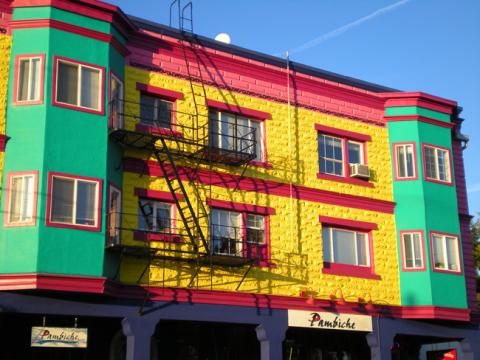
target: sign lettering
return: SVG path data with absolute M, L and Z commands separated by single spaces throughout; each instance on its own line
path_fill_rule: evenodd
M 88 329 L 84 328 L 67 328 L 45 327 L 32 327 L 31 340 L 31 347 L 57 347 L 80 348 L 87 348 L 87 343 Z

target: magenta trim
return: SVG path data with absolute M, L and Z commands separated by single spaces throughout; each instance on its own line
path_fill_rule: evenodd
M 266 207 L 257 205 L 253 205 L 228 201 L 217 200 L 211 199 L 207 199 L 207 205 L 212 207 L 230 210 L 234 210 L 240 212 L 252 213 L 262 215 L 275 215 L 275 209 L 271 207 Z
M 167 100 L 173 101 L 180 100 L 184 99 L 184 95 L 183 93 L 149 85 L 137 82 L 136 85 L 136 89 L 141 92 L 154 95 L 159 96 L 166 99 Z
M 329 135 L 333 135 L 352 140 L 363 142 L 371 141 L 371 136 L 369 135 L 353 132 L 336 128 L 326 126 L 318 124 L 314 124 L 314 126 L 315 130 L 316 130 Z
M 260 111 L 243 107 L 236 105 L 224 103 L 218 101 L 207 99 L 205 104 L 209 107 L 233 113 L 247 117 L 252 118 L 259 120 L 266 120 L 271 119 L 271 114 L 267 112 Z
M 273 167 L 273 165 L 269 163 L 265 162 L 258 161 L 254 160 L 253 160 L 248 163 L 248 164 L 252 166 L 265 168 L 266 169 L 272 169 Z
M 378 230 L 378 225 L 375 223 L 360 221 L 346 219 L 336 218 L 324 216 L 319 216 L 319 221 L 322 223 L 339 227 L 351 229 L 356 230 L 366 230 L 364 231 Z
M 152 190 L 143 188 L 139 188 L 138 187 L 134 188 L 134 195 L 140 197 L 174 203 L 174 199 L 173 195 L 169 192 L 164 191 Z M 175 193 L 177 200 L 181 201 L 185 200 L 184 199 L 183 195 Z
M 152 232 L 134 231 L 134 240 L 143 241 L 153 241 L 151 242 L 159 241 L 166 242 L 179 243 L 183 243 L 183 241 L 180 235 L 172 234 L 154 233 Z
M 367 267 L 351 265 L 335 263 L 327 262 L 323 263 L 322 273 L 327 274 L 339 276 L 344 276 L 364 278 L 376 280 L 381 280 L 381 276 L 374 273 L 372 267 Z
M 170 137 L 183 138 L 183 134 L 184 133 L 173 130 L 166 128 L 160 128 L 147 125 L 143 124 L 136 124 L 135 129 L 137 132 L 141 132 L 151 134 L 153 135 L 160 134 L 164 136 Z
M 328 180 L 345 183 L 362 186 L 367 187 L 374 188 L 374 184 L 368 181 L 369 180 L 365 180 L 344 176 L 339 176 L 328 174 L 321 173 L 317 173 L 317 178 L 320 179 L 324 180 Z
M 388 122 L 409 121 L 417 121 L 434 125 L 451 129 L 456 125 L 454 123 L 446 122 L 431 118 L 423 116 L 415 115 L 397 115 L 395 116 L 386 116 L 385 115 L 384 120 Z

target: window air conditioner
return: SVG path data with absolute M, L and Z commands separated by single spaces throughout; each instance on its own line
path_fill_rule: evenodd
M 368 179 L 370 178 L 370 174 L 369 167 L 366 165 L 355 163 L 357 164 L 351 164 L 350 167 L 350 177 L 361 178 Z

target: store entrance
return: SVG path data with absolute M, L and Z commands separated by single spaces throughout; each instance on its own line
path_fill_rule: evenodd
M 331 331 L 327 330 L 296 328 L 290 328 L 287 332 L 284 343 L 283 349 L 283 360 L 370 360 L 370 349 L 366 340 L 366 333 L 359 332 Z

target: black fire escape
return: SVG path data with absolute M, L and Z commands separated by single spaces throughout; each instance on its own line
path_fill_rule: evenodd
M 109 108 L 110 138 L 125 149 L 145 157 L 145 163 L 153 158 L 157 163 L 173 201 L 180 226 L 160 223 L 154 212 L 162 210 L 139 198 L 138 213 L 109 213 L 109 234 L 107 243 L 109 250 L 118 251 L 121 255 L 147 259 L 146 267 L 139 278 L 139 282 L 154 260 L 189 262 L 196 265 L 196 272 L 192 277 L 189 286 L 192 286 L 202 266 L 242 267 L 247 266 L 239 287 L 252 267 L 258 260 L 259 250 L 246 249 L 240 233 L 245 229 L 233 227 L 220 227 L 211 223 L 206 199 L 211 195 L 211 182 L 199 179 L 198 172 L 207 165 L 213 167 L 217 164 L 236 166 L 245 166 L 256 157 L 256 130 L 239 122 L 234 115 L 224 122 L 208 113 L 201 61 L 198 52 L 199 45 L 193 33 L 192 2 L 180 9 L 180 0 L 172 2 L 172 7 L 178 6 L 180 28 L 182 36 L 178 41 L 183 51 L 194 111 L 190 113 L 176 112 L 168 101 L 146 99 L 138 103 L 117 99 L 111 101 Z M 141 236 L 138 245 L 125 244 L 120 237 L 129 232 Z M 161 247 L 153 246 L 150 240 L 152 236 L 163 241 Z M 119 215 L 122 220 L 117 222 Z

